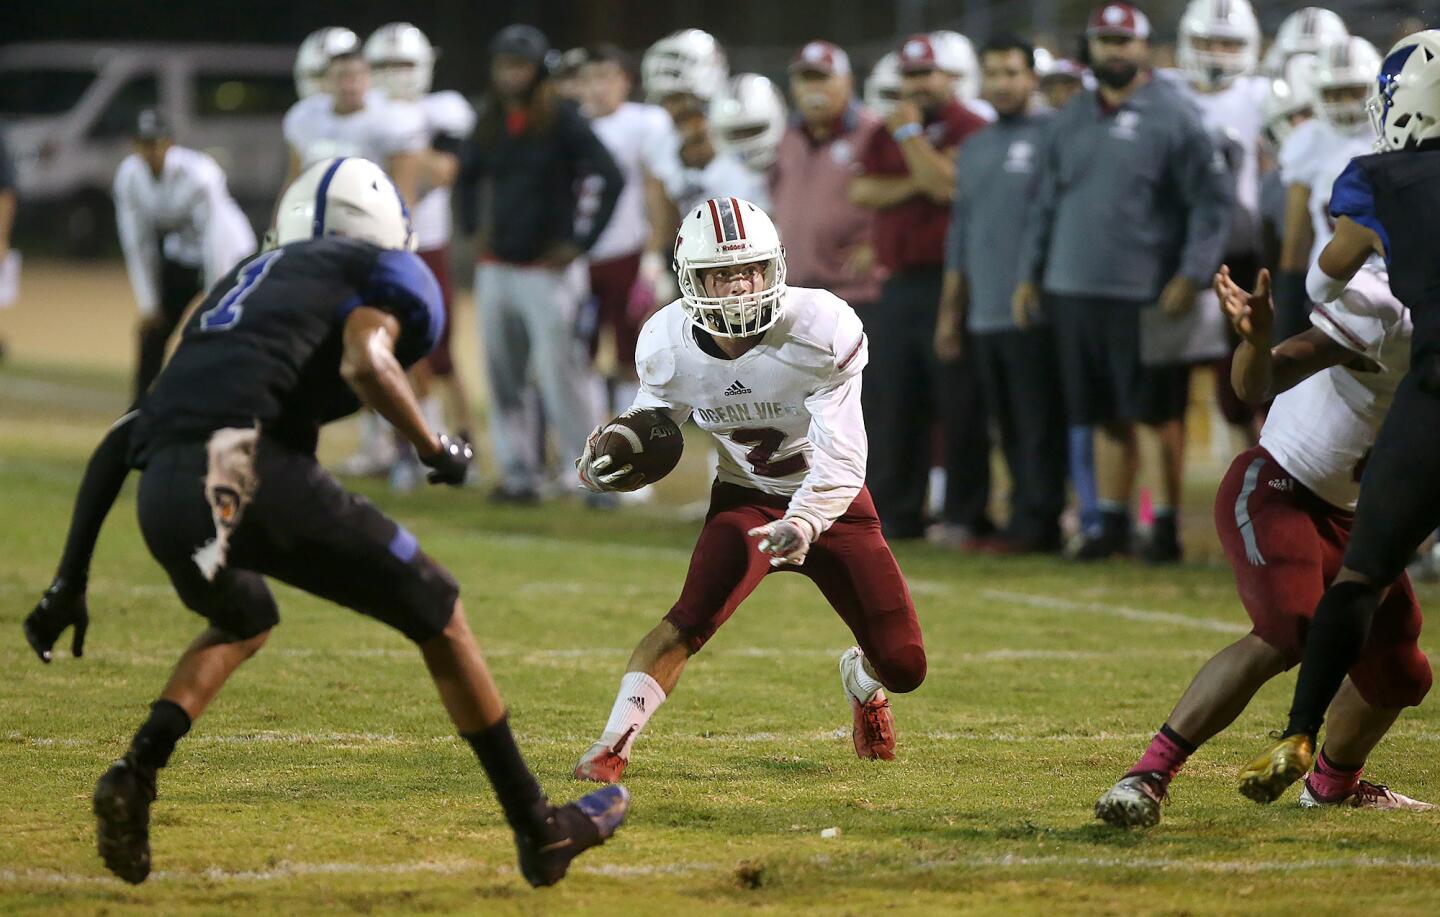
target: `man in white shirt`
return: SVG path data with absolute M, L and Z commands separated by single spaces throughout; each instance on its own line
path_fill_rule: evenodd
M 141 319 L 134 394 L 137 399 L 160 372 L 168 339 L 194 298 L 224 276 L 234 265 L 257 251 L 256 237 L 250 223 L 228 192 L 225 175 L 212 156 L 174 144 L 172 131 L 157 112 L 147 109 L 138 116 L 134 152 L 123 160 L 116 173 L 113 190 L 118 231 Z
M 578 778 L 614 783 L 626 767 L 634 739 L 676 684 L 689 658 L 701 649 L 769 572 L 796 570 L 812 579 L 858 641 L 840 659 L 841 683 L 852 711 L 854 749 L 861 759 L 894 758 L 894 726 L 886 691 L 904 693 L 917 689 L 927 673 L 924 645 L 909 588 L 882 534 L 873 502 L 864 486 L 868 446 L 861 406 L 861 374 L 868 360 L 866 336 L 855 310 L 826 290 L 786 287 L 784 251 L 770 217 L 752 203 L 730 197 L 705 201 L 685 216 L 674 251 L 682 297 L 656 313 L 642 331 L 636 360 L 642 387 L 632 409 L 662 411 L 679 423 L 688 418 L 713 437 L 720 461 L 710 505 L 679 600 L 634 649 L 602 737 L 582 757 L 574 773 Z M 582 486 L 596 491 L 637 489 L 630 466 L 609 468 L 610 456 L 595 454 L 598 427 L 576 465 Z
M 656 285 L 668 278 L 668 243 L 674 223 L 673 212 L 660 179 L 674 154 L 676 139 L 671 117 L 661 106 L 628 101 L 633 84 L 623 52 L 611 44 L 589 49 L 579 77 L 584 112 L 591 120 L 591 128 L 610 153 L 624 176 L 624 184 L 610 220 L 590 252 L 590 285 L 598 310 L 588 341 L 593 360 L 602 328 L 608 327 L 614 337 L 616 376 L 612 381 L 614 401 L 623 406 L 632 402 L 636 389 L 634 370 L 636 341 L 642 324 L 656 306 Z M 596 202 L 593 194 L 582 200 L 582 219 L 587 219 Z

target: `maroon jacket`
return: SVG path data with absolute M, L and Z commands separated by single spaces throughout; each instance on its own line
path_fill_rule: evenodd
M 892 273 L 915 269 L 939 269 L 944 263 L 943 247 L 949 220 L 949 205 L 936 202 L 923 195 L 917 194 L 897 204 L 875 212 L 875 245 L 880 263 Z M 948 156 L 968 136 L 986 125 L 986 121 L 952 99 L 924 124 L 925 135 L 936 149 Z M 909 175 L 909 171 L 900 148 L 889 131 L 882 128 L 872 134 L 860 157 L 860 167 L 863 174 L 880 177 Z

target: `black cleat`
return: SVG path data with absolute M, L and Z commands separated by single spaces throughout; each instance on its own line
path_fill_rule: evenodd
M 571 862 L 586 850 L 603 844 L 623 823 L 627 815 L 630 801 L 629 793 L 622 785 L 614 784 L 592 792 L 565 806 L 550 808 L 540 837 L 515 832 L 521 873 L 532 887 L 553 886 L 565 876 Z
M 93 810 L 97 818 L 97 841 L 98 851 L 107 868 L 118 877 L 132 884 L 141 884 L 152 869 L 148 831 L 150 806 L 156 797 L 155 770 L 138 764 L 128 755 L 113 764 L 97 783 L 93 797 Z
M 1175 521 L 1171 520 L 1157 520 L 1152 529 L 1151 536 L 1143 545 L 1140 553 L 1142 561 L 1154 565 L 1167 565 L 1180 563 L 1183 554 Z

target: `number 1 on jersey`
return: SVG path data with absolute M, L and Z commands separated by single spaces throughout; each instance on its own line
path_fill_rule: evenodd
M 282 255 L 284 249 L 275 249 L 258 256 L 242 267 L 237 275 L 235 284 L 215 305 L 200 316 L 199 325 L 200 329 L 207 332 L 228 330 L 238 323 L 243 313 L 243 302 L 253 288 L 263 280 L 272 266 Z

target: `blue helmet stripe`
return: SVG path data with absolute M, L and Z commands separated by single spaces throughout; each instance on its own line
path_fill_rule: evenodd
M 317 187 L 313 221 L 312 226 L 312 238 L 321 238 L 324 234 L 326 203 L 330 184 L 340 165 L 345 161 L 346 157 L 340 157 L 330 164 L 323 175 Z

